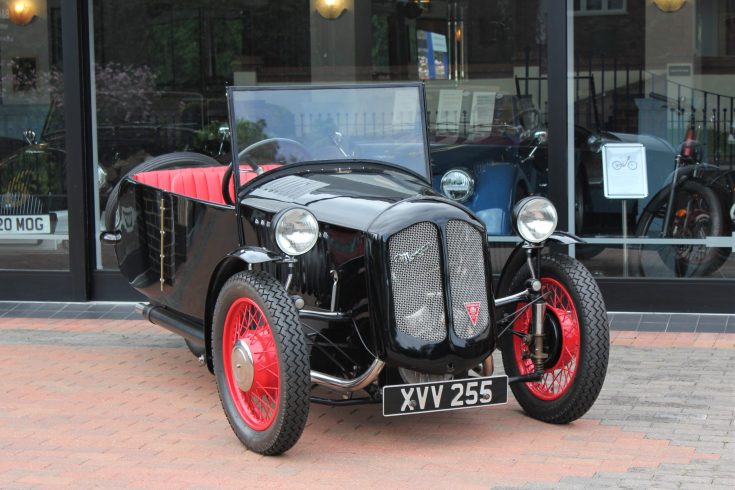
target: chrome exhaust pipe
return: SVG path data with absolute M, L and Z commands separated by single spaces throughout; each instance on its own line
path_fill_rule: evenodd
M 382 370 L 385 364 L 384 362 L 376 358 L 371 365 L 363 374 L 352 380 L 347 380 L 316 371 L 311 371 L 311 383 L 326 387 L 335 391 L 347 393 L 358 391 L 368 386 L 375 380 Z

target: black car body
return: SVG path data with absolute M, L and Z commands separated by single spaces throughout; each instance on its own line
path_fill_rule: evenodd
M 114 226 L 102 238 L 115 244 L 121 273 L 151 301 L 140 308 L 147 319 L 180 334 L 216 375 L 223 406 L 235 433 L 249 448 L 267 455 L 283 452 L 296 442 L 305 424 L 308 400 L 335 405 L 382 402 L 387 416 L 503 403 L 507 398 L 508 377 L 492 375 L 492 353 L 501 339 L 500 327 L 526 339 L 518 345 L 507 334 L 509 374 L 514 387 L 538 384 L 543 395 L 523 405 L 533 416 L 563 423 L 583 415 L 599 392 L 607 360 L 607 327 L 600 295 L 589 273 L 570 258 L 542 258 L 541 249 L 556 225 L 552 204 L 538 198 L 518 213 L 545 229 L 543 239 L 517 247 L 497 286 L 508 297 L 495 299 L 485 226 L 470 210 L 437 194 L 431 186 L 421 84 L 382 84 L 376 85 L 229 88 L 233 153 L 240 158 L 229 166 L 195 163 L 184 153 L 125 177 L 119 187 L 119 197 L 108 204 Z M 593 340 L 598 346 L 591 355 L 604 369 L 582 376 L 587 361 L 580 355 Z M 548 287 L 564 283 L 564 303 L 544 305 Z M 544 275 L 548 265 L 562 272 L 552 285 Z M 579 389 L 594 393 L 581 406 L 574 392 Z M 570 374 L 562 389 L 556 380 L 563 371 Z M 589 283 L 584 288 L 574 280 L 581 273 Z M 546 399 L 557 401 L 550 408 L 540 404 Z M 570 357 L 561 347 L 568 337 Z M 584 299 L 576 314 L 573 301 Z

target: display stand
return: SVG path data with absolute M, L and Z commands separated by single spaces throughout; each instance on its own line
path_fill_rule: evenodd
M 638 199 L 647 197 L 648 193 L 647 172 L 645 148 L 642 144 L 634 143 L 607 143 L 601 147 L 603 166 L 604 193 L 607 199 L 621 199 L 623 262 L 623 276 L 627 278 L 629 274 L 628 259 L 628 218 L 627 199 Z

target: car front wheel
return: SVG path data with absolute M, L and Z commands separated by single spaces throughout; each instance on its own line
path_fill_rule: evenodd
M 521 407 L 533 418 L 552 423 L 567 423 L 579 418 L 590 409 L 600 392 L 606 373 L 609 354 L 609 331 L 606 313 L 601 293 L 593 277 L 581 263 L 563 254 L 541 257 L 541 292 L 547 304 L 544 326 L 544 352 L 547 356 L 541 381 L 511 384 L 511 388 Z M 502 357 L 506 372 L 510 377 L 535 373 L 535 368 L 531 353 L 533 349 L 531 334 L 533 333 L 531 308 L 525 308 L 527 304 L 517 304 L 515 313 L 519 316 L 509 331 L 501 339 Z M 520 290 L 531 275 L 525 266 L 515 276 L 510 287 L 512 291 Z
M 284 288 L 271 276 L 262 272 L 242 272 L 233 276 L 225 283 L 218 297 L 214 312 L 212 335 L 213 356 L 215 376 L 223 409 L 235 434 L 248 449 L 264 455 L 282 454 L 295 444 L 304 430 L 309 408 L 310 377 L 306 344 L 297 313 Z

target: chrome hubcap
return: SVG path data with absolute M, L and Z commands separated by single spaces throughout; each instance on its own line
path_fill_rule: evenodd
M 241 339 L 237 341 L 233 347 L 231 359 L 232 365 L 232 370 L 238 387 L 243 391 L 249 391 L 253 383 L 254 373 L 254 368 L 252 354 L 249 347 L 245 341 Z

